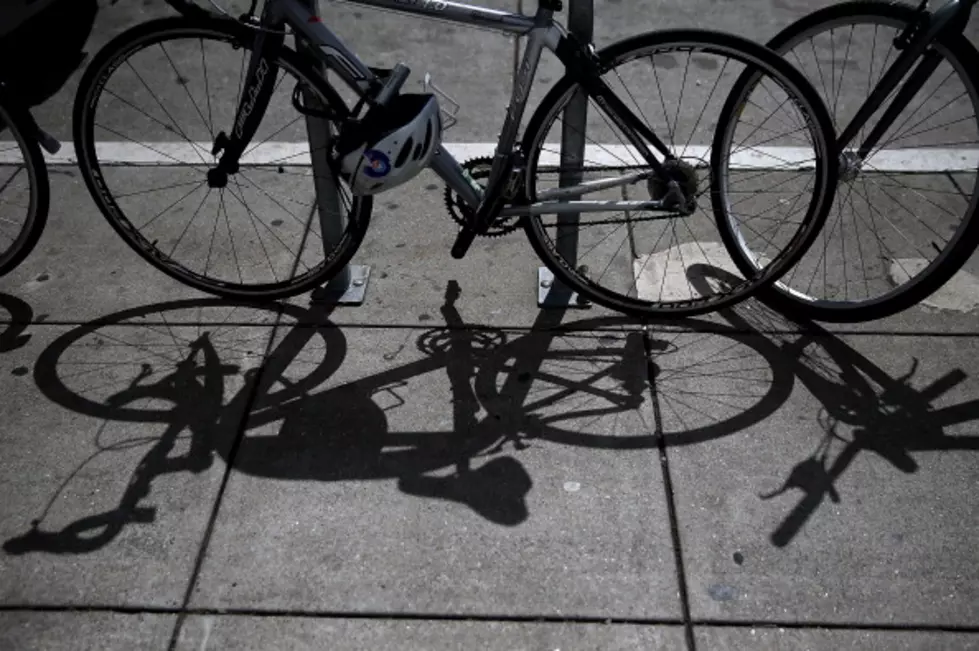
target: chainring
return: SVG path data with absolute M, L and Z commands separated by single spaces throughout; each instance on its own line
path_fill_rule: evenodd
M 472 217 L 474 212 L 472 208 L 455 193 L 451 188 L 446 187 L 444 192 L 445 204 L 451 218 L 461 226 L 465 226 Z M 507 217 L 497 217 L 486 232 L 480 237 L 501 237 L 513 232 L 519 228 L 519 218 L 514 216 Z M 488 177 L 491 170 L 493 160 L 489 157 L 477 157 L 461 163 L 462 167 L 469 172 L 473 179 L 478 181 Z

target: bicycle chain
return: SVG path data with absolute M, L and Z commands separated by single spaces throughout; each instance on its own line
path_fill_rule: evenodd
M 473 209 L 450 188 L 446 186 L 444 195 L 446 207 L 451 218 L 459 225 L 465 226 L 472 217 L 474 213 Z M 513 232 L 519 227 L 519 218 L 514 216 L 508 217 L 497 217 L 486 233 L 480 237 L 501 237 Z M 488 177 L 492 166 L 492 157 L 477 157 L 464 162 L 460 165 L 476 180 Z

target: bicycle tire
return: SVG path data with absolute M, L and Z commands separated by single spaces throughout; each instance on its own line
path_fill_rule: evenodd
M 138 232 L 124 215 L 107 187 L 96 155 L 93 112 L 109 76 L 132 55 L 150 44 L 163 42 L 168 38 L 192 37 L 227 42 L 233 47 L 248 49 L 253 44 L 254 33 L 233 21 L 207 18 L 169 17 L 140 24 L 120 34 L 99 51 L 81 79 L 74 106 L 74 145 L 80 169 L 89 191 L 103 215 L 119 236 L 145 260 L 162 272 L 186 285 L 220 297 L 238 300 L 275 300 L 295 296 L 325 283 L 350 262 L 361 244 L 368 228 L 373 202 L 371 196 L 355 197 L 342 239 L 336 244 L 332 255 L 307 272 L 289 281 L 247 285 L 217 280 L 195 272 L 172 260 Z M 349 108 L 333 87 L 294 50 L 283 47 L 278 55 L 277 64 L 311 86 L 341 120 L 349 114 Z
M 765 47 L 734 35 L 706 30 L 666 30 L 642 34 L 618 41 L 597 52 L 600 75 L 622 62 L 627 62 L 634 52 L 672 45 L 687 46 L 705 51 L 716 51 L 740 60 L 749 62 L 791 89 L 798 105 L 803 104 L 817 136 L 817 185 L 805 221 L 788 246 L 782 248 L 765 270 L 724 294 L 707 301 L 697 299 L 669 304 L 648 302 L 616 295 L 583 276 L 558 253 L 554 242 L 544 233 L 538 217 L 524 218 L 525 231 L 534 250 L 556 277 L 581 295 L 607 308 L 633 316 L 679 318 L 709 313 L 745 300 L 762 287 L 775 281 L 803 256 L 816 237 L 828 214 L 835 193 L 837 166 L 834 146 L 835 134 L 828 112 L 809 82 L 793 66 Z M 565 75 L 545 95 L 528 123 L 522 143 L 528 164 L 525 184 L 529 200 L 534 201 L 536 163 L 547 130 L 561 107 L 578 87 L 573 76 Z M 711 147 L 717 157 L 716 147 L 721 130 L 717 128 Z M 713 160 L 710 168 L 713 175 L 715 164 Z
M 27 217 L 21 230 L 8 249 L 0 252 L 0 276 L 7 274 L 27 258 L 36 246 L 45 228 L 49 210 L 50 197 L 49 178 L 46 163 L 38 143 L 34 138 L 24 132 L 25 125 L 31 125 L 33 121 L 25 108 L 19 106 L 0 93 L 0 134 L 4 126 L 9 130 L 23 155 L 23 164 L 28 175 L 30 186 L 30 204 Z
M 966 263 L 979 243 L 979 174 L 970 204 L 964 213 L 961 225 L 938 256 L 915 276 L 897 286 L 891 291 L 865 301 L 841 301 L 816 298 L 785 283 L 785 276 L 758 293 L 759 300 L 780 311 L 796 313 L 808 319 L 825 322 L 852 323 L 881 319 L 903 311 L 923 301 L 945 285 Z M 856 0 L 835 5 L 813 12 L 785 28 L 767 43 L 768 47 L 786 56 L 801 40 L 826 31 L 875 20 L 901 30 L 917 17 L 914 7 L 900 3 L 875 0 Z M 970 95 L 979 128 L 979 52 L 962 33 L 949 33 L 937 41 L 938 50 L 966 84 L 971 84 Z M 739 268 L 752 268 L 751 264 L 740 248 L 735 246 L 731 254 Z M 737 239 L 733 233 L 725 231 L 733 243 Z

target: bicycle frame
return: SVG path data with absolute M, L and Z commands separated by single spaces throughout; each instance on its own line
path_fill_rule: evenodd
M 857 157 L 863 161 L 901 112 L 940 64 L 942 57 L 933 49 L 928 49 L 932 42 L 950 30 L 963 30 L 968 22 L 972 8 L 977 0 L 948 0 L 941 8 L 930 14 L 926 13 L 927 0 L 921 3 L 921 18 L 897 38 L 912 37 L 907 43 L 905 52 L 899 56 L 880 80 L 871 94 L 837 139 L 840 152 L 849 145 L 868 121 L 878 110 L 919 58 L 923 58 L 885 111 L 881 119 L 859 146 Z
M 542 51 L 546 48 L 555 54 L 617 125 L 652 168 L 652 172 L 632 173 L 615 178 L 553 190 L 554 199 L 581 195 L 642 180 L 662 171 L 661 164 L 647 146 L 647 141 L 666 158 L 672 157 L 667 146 L 620 101 L 599 77 L 594 49 L 591 44 L 581 44 L 553 19 L 554 9 L 560 6 L 556 0 L 540 0 L 536 16 L 508 12 L 444 0 L 351 0 L 354 4 L 435 18 L 450 22 L 487 29 L 529 39 L 517 73 L 485 192 L 471 184 L 458 161 L 441 146 L 429 166 L 455 192 L 474 209 L 487 203 L 500 202 L 514 168 L 518 130 Z M 267 75 L 276 49 L 282 45 L 285 34 L 271 35 L 288 24 L 317 59 L 358 91 L 362 100 L 372 104 L 384 82 L 334 34 L 314 11 L 315 0 L 267 0 L 255 48 L 235 122 L 236 127 L 232 139 L 230 172 L 238 161 L 233 152 L 240 152 L 254 134 L 267 106 L 273 75 Z M 500 214 L 511 215 L 579 213 L 615 210 L 668 210 L 669 201 L 554 201 L 504 208 Z M 540 199 L 553 198 L 543 193 Z

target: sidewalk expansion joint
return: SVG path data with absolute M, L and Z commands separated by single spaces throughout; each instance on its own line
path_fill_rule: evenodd
M 478 622 L 572 624 L 596 624 L 638 626 L 682 626 L 688 623 L 678 618 L 626 618 L 570 615 L 566 616 L 552 615 L 463 614 L 441 613 L 280 609 L 234 608 L 186 608 L 150 606 L 9 604 L 0 606 L 0 612 L 95 613 L 110 613 L 130 615 L 165 615 L 274 618 L 330 619 L 451 622 Z M 799 630 L 829 629 L 834 630 L 979 634 L 979 626 L 924 623 L 801 621 L 791 621 L 764 619 L 750 620 L 700 619 L 691 617 L 689 624 L 695 628 L 779 628 Z
M 687 649 L 691 651 L 696 651 L 696 645 L 690 613 L 689 597 L 682 551 L 674 492 L 668 458 L 661 410 L 656 388 L 655 367 L 652 359 L 653 347 L 649 330 L 643 329 L 643 342 L 646 365 L 646 377 L 650 392 L 653 412 L 655 432 L 668 513 L 670 530 L 676 570 L 678 590 Z

